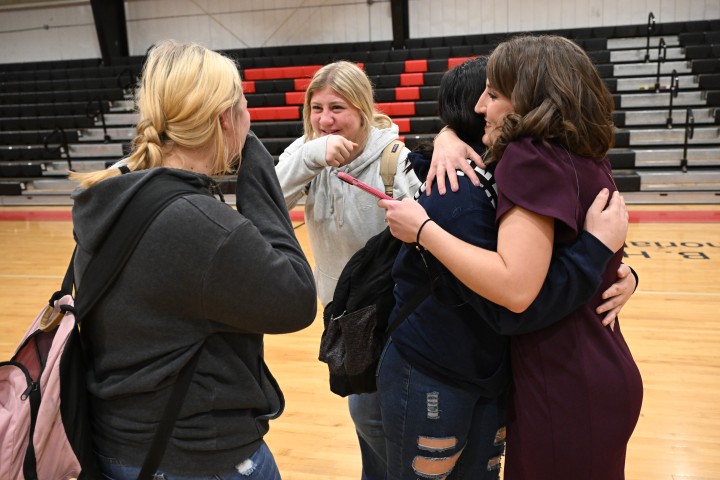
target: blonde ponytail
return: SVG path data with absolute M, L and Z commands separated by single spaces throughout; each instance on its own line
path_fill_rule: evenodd
M 224 174 L 231 169 L 231 162 L 241 153 L 228 151 L 219 116 L 228 109 L 240 104 L 243 93 L 240 77 L 235 63 L 230 59 L 197 44 L 166 40 L 158 43 L 149 50 L 136 94 L 135 103 L 140 116 L 132 146 L 132 153 L 123 161 L 130 171 L 137 171 L 163 166 L 166 153 L 173 148 L 196 149 L 207 146 L 212 147 L 212 174 Z M 82 188 L 88 188 L 103 180 L 119 174 L 117 167 L 89 173 L 70 172 L 69 178 L 79 181 Z

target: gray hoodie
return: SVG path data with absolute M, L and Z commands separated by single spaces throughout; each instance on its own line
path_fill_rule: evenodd
M 305 137 L 298 138 L 281 154 L 276 170 L 288 208 L 292 208 L 306 193 L 305 216 L 313 255 L 315 259 L 315 273 L 319 298 L 323 306 L 331 301 L 341 271 L 352 255 L 365 245 L 367 240 L 385 228 L 385 211 L 377 206 L 377 199 L 366 192 L 339 180 L 336 175 L 337 170 L 346 172 L 365 183 L 384 191 L 384 187 L 380 173 L 380 160 L 383 149 L 392 141 L 398 138 L 398 127 L 394 125 L 385 129 L 371 128 L 368 140 L 361 154 L 349 164 L 338 169 L 326 166 L 325 157 L 327 135 L 305 143 Z M 392 196 L 398 200 L 407 197 L 412 197 L 420 186 L 420 182 L 412 171 L 404 173 L 408 151 L 405 147 L 398 160 Z
M 311 269 L 295 236 L 273 167 L 273 159 L 253 133 L 248 134 L 237 182 L 237 211 L 209 195 L 195 194 L 175 200 L 151 224 L 113 286 L 82 325 L 83 338 L 92 350 L 93 370 L 87 380 L 92 399 L 95 447 L 100 453 L 140 467 L 178 373 L 200 347 L 203 351 L 160 468 L 188 476 L 228 471 L 254 453 L 268 429 L 268 420 L 279 416 L 284 406 L 283 395 L 263 360 L 263 333 L 288 333 L 310 326 L 316 314 L 316 293 Z M 98 244 L 139 186 L 155 175 L 174 175 L 193 183 L 212 184 L 210 178 L 181 170 L 158 168 L 110 178 L 74 195 L 73 220 L 78 246 L 75 263 L 78 290 L 82 292 L 82 274 Z

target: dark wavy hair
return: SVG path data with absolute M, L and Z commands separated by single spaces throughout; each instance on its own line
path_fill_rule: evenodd
M 442 121 L 456 133 L 458 137 L 466 143 L 476 145 L 480 144 L 484 131 L 485 119 L 483 115 L 475 113 L 474 108 L 485 87 L 487 57 L 477 57 L 469 60 L 447 71 L 443 77 L 439 88 L 438 99 L 438 114 Z
M 514 112 L 506 117 L 501 133 L 491 148 L 494 157 L 499 160 L 508 144 L 519 137 L 528 136 L 541 139 L 547 144 L 558 144 L 576 154 L 600 161 L 614 144 L 614 127 L 612 119 L 614 100 L 589 57 L 578 45 L 561 36 L 529 36 L 525 35 L 512 38 L 499 44 L 488 58 L 487 73 L 489 85 L 511 100 Z

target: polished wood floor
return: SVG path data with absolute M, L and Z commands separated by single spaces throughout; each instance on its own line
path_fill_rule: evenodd
M 639 273 L 641 280 L 638 290 L 621 314 L 622 328 L 643 376 L 645 393 L 641 417 L 629 446 L 626 471 L 628 480 L 720 480 L 720 208 L 716 206 L 630 206 L 633 219 L 628 237 L 627 260 Z M 356 440 L 344 400 L 328 391 L 326 366 L 316 359 L 323 321 L 319 318 L 306 330 L 290 335 L 267 336 L 266 341 L 266 359 L 286 394 L 287 407 L 281 418 L 273 422 L 267 440 L 276 457 L 285 480 L 359 480 L 360 463 Z M 0 319 L 0 359 L 8 359 L 29 323 L 60 282 L 73 247 L 70 223 L 63 208 L 4 207 L 0 212 L 0 302 L 4 314 Z M 298 222 L 296 233 L 310 257 L 306 228 Z

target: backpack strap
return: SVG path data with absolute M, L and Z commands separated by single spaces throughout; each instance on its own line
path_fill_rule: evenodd
M 157 429 L 140 472 L 138 476 L 138 480 L 152 480 L 156 471 L 159 466 L 165 451 L 185 397 L 190 385 L 192 376 L 198 363 L 200 355 L 203 349 L 204 343 L 196 352 L 191 359 L 183 368 L 174 386 L 160 422 Z
M 390 196 L 393 196 L 393 191 L 394 181 L 397 170 L 397 162 L 404 146 L 403 142 L 396 139 L 391 142 L 383 149 L 381 157 L 380 172 L 385 188 L 385 193 Z
M 111 285 L 129 258 L 145 231 L 160 212 L 173 202 L 176 198 L 190 194 L 202 193 L 211 195 L 207 189 L 192 185 L 171 174 L 157 174 L 147 181 L 135 194 L 121 213 L 99 249 L 92 257 L 83 275 L 83 288 L 76 293 L 75 310 L 78 323 L 86 316 Z M 75 275 L 71 268 L 69 274 Z
M 125 207 L 100 248 L 91 259 L 83 275 L 83 287 L 77 291 L 75 307 L 77 324 L 89 313 L 97 302 L 113 283 L 142 237 L 145 231 L 157 216 L 177 198 L 191 194 L 204 194 L 212 196 L 209 190 L 203 186 L 191 184 L 171 174 L 157 174 L 142 186 Z M 174 426 L 202 350 L 202 345 L 180 373 L 163 416 L 154 436 L 140 474 L 138 480 L 151 479 L 160 463 Z M 74 277 L 74 254 L 67 275 Z M 67 277 L 62 284 L 67 285 Z
M 80 341 L 78 325 L 112 284 L 147 228 L 158 214 L 178 197 L 190 194 L 212 194 L 199 180 L 196 184 L 189 183 L 173 175 L 159 173 L 155 175 L 142 185 L 125 207 L 86 268 L 83 280 L 83 288 L 76 293 L 74 307 L 63 305 L 62 312 L 71 311 L 75 314 L 75 335 L 70 335 L 60 366 L 62 378 L 62 370 L 83 364 L 88 365 L 88 354 L 81 347 L 73 349 L 70 344 L 75 341 Z M 155 464 L 154 471 L 159 463 L 197 362 L 202 346 L 183 369 L 173 390 L 171 399 L 143 466 Z M 89 451 L 84 445 L 91 440 L 87 423 L 78 420 L 72 406 L 73 402 L 61 401 L 60 410 L 69 440 L 82 468 L 79 478 L 99 478 L 100 475 L 92 455 L 86 456 Z M 35 421 L 40 400 L 40 391 L 30 397 L 32 413 L 28 439 L 28 444 L 23 461 L 23 473 L 28 480 L 37 478 L 37 461 L 34 446 Z M 51 308 L 63 295 L 72 295 L 74 282 L 74 266 L 77 244 L 68 265 L 60 290 L 54 293 L 49 302 Z M 64 392 L 74 391 L 74 377 L 65 377 L 73 384 L 63 383 L 60 396 L 67 399 Z M 85 401 L 83 396 L 79 398 L 72 397 L 72 401 Z M 158 449 L 157 445 L 162 445 L 162 449 Z

